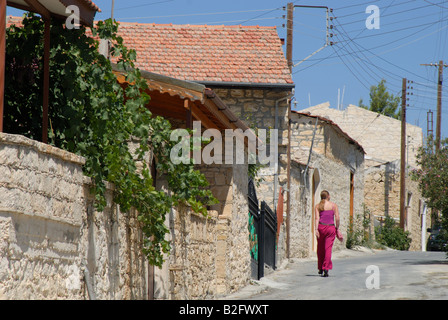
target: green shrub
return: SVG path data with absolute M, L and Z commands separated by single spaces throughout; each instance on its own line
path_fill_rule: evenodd
M 351 249 L 358 246 L 372 247 L 372 241 L 370 231 L 369 229 L 370 225 L 371 213 L 369 209 L 363 203 L 363 213 L 356 215 L 356 218 L 350 220 L 349 225 L 347 229 L 346 248 Z
M 393 249 L 400 250 L 408 250 L 410 246 L 411 240 L 409 237 L 410 233 L 408 231 L 404 231 L 398 226 L 396 224 L 393 218 L 390 217 L 386 217 L 385 221 L 383 226 L 375 228 L 375 234 L 377 242 Z

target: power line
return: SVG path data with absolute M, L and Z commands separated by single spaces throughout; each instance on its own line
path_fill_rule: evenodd
M 448 7 L 441 6 L 440 4 L 436 4 L 431 2 L 427 0 L 423 0 L 426 2 L 434 6 L 437 6 L 444 9 L 448 9 Z
M 233 11 L 213 12 L 203 13 L 199 13 L 181 14 L 171 15 L 153 16 L 139 17 L 135 17 L 121 18 L 124 19 L 144 19 L 163 18 L 184 17 L 198 16 L 215 15 L 233 14 L 240 13 L 260 12 L 267 11 L 266 15 L 267 14 L 276 10 L 280 10 L 283 8 L 276 8 L 272 9 L 259 9 L 255 10 Z M 250 22 L 251 19 L 246 20 Z
M 432 6 L 430 5 L 425 5 L 423 6 L 415 7 L 404 10 L 399 11 L 388 14 L 384 14 L 384 11 L 381 15 L 382 18 L 387 17 L 393 16 L 395 15 L 413 11 L 415 11 L 418 9 L 427 8 Z M 363 22 L 365 21 L 365 17 L 364 19 L 356 20 L 343 23 L 345 25 L 347 25 L 355 23 Z
M 397 4 L 391 5 L 390 4 L 387 8 L 393 7 L 401 5 L 412 2 L 417 1 L 415 0 L 409 0 L 407 1 L 401 2 Z M 359 14 L 359 12 L 355 12 L 353 13 L 340 16 L 338 14 L 338 18 L 342 18 L 350 16 L 357 15 Z M 339 10 L 337 9 L 336 9 L 334 10 Z M 370 3 L 371 5 L 371 2 Z M 365 7 L 365 4 L 364 5 Z
M 118 10 L 122 11 L 125 10 L 132 9 L 136 8 L 149 6 L 159 4 L 170 2 L 176 1 L 174 0 L 162 0 L 160 1 L 159 1 L 148 3 L 132 6 L 125 7 L 119 8 L 115 8 L 113 9 Z M 110 10 L 106 10 L 101 13 L 107 13 L 113 11 L 112 9 Z

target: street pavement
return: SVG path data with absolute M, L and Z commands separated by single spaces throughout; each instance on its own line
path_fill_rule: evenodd
M 436 300 L 443 300 L 448 299 L 448 261 L 444 252 L 418 252 L 387 250 L 374 250 L 360 247 L 355 250 L 346 249 L 333 253 L 333 270 L 330 270 L 329 277 L 325 278 L 318 275 L 316 258 L 292 259 L 258 281 L 251 281 L 251 284 L 237 292 L 222 298 L 229 300 L 336 300 Z

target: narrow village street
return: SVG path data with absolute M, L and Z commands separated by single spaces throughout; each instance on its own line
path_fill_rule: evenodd
M 405 299 L 422 300 L 429 300 L 448 299 L 448 261 L 444 252 L 379 251 L 364 248 L 360 251 L 350 250 L 344 250 L 334 253 L 333 267 L 328 278 L 323 278 L 317 274 L 315 258 L 301 259 L 296 259 L 260 280 L 225 298 L 231 300 L 306 300 L 310 299 L 325 300 L 401 300 Z M 377 279 L 379 288 L 375 290 L 375 272 L 379 275 Z

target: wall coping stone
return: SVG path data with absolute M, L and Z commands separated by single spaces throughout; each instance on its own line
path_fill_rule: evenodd
M 85 165 L 85 158 L 81 156 L 75 154 L 61 149 L 26 137 L 21 135 L 4 133 L 0 133 L 0 144 L 19 145 L 29 147 L 41 153 L 56 157 L 68 162 L 71 162 L 80 165 Z

